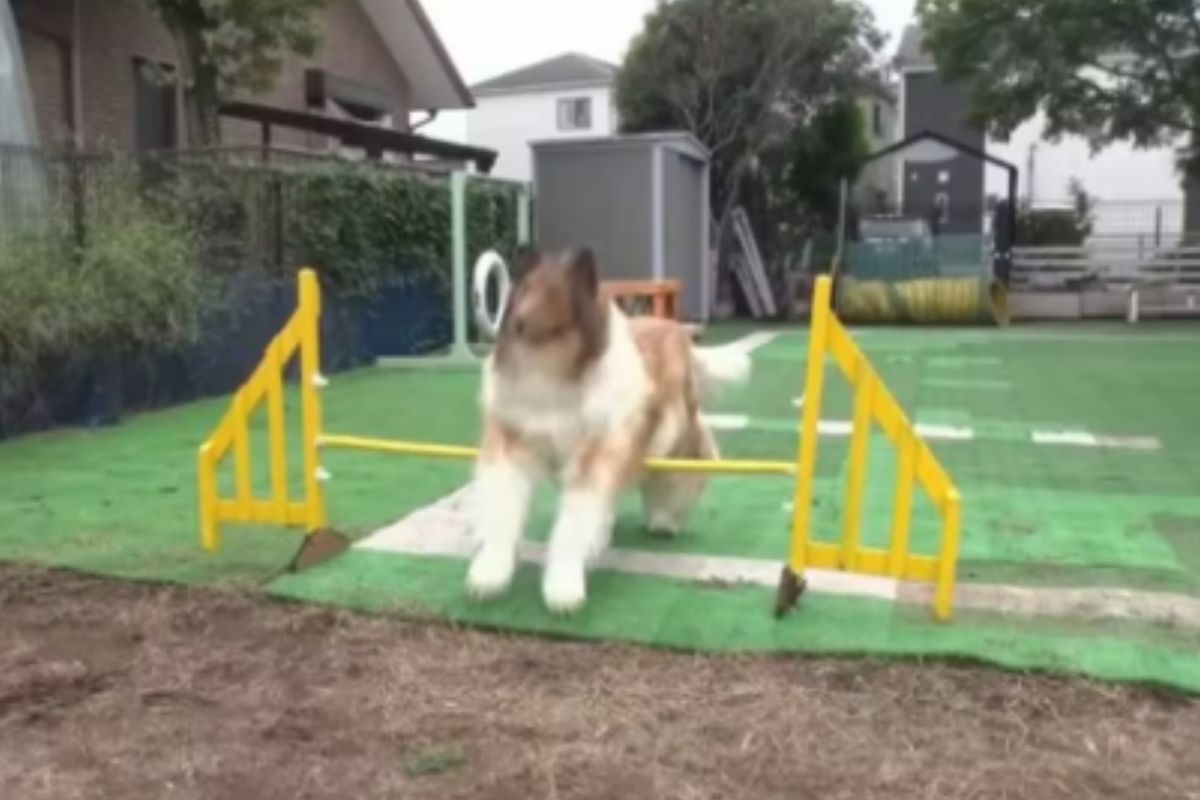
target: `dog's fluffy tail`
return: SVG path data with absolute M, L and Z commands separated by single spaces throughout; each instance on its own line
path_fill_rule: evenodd
M 735 345 L 727 345 L 711 347 L 700 347 L 693 345 L 692 350 L 693 362 L 698 389 L 702 396 L 712 396 L 725 387 L 742 384 L 748 380 L 751 372 L 751 360 L 747 351 Z

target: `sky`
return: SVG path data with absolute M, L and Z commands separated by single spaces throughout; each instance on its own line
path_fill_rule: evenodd
M 643 17 L 655 7 L 655 0 L 422 0 L 423 6 L 468 85 L 572 50 L 619 64 L 632 37 L 641 29 Z M 912 17 L 914 0 L 864 0 L 874 13 L 878 27 L 890 36 L 885 52 L 893 51 L 904 26 Z M 427 135 L 459 141 L 465 141 L 465 112 L 443 114 L 421 131 Z

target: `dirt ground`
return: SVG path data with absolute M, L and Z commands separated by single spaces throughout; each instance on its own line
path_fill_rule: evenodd
M 0 797 L 27 800 L 78 798 L 205 798 L 261 800 L 308 798 L 879 798 L 1038 798 L 1200 798 L 1200 702 L 1161 692 L 950 666 L 811 659 L 702 657 L 623 647 L 564 643 L 456 630 L 437 624 L 361 616 L 267 601 L 249 594 L 126 584 L 51 572 L 0 566 Z

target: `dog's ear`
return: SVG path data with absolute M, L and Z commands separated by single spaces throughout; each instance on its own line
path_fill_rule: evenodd
M 595 298 L 599 291 L 599 279 L 595 256 L 592 250 L 586 246 L 575 250 L 570 253 L 567 260 L 570 271 L 572 284 L 585 296 Z
M 591 249 L 584 247 L 571 252 L 565 258 L 574 314 L 577 326 L 582 338 L 579 364 L 581 368 L 602 354 L 607 344 L 608 334 L 607 311 L 599 296 L 600 285 L 595 256 Z
M 542 259 L 542 254 L 536 249 L 526 245 L 522 245 L 517 248 L 514 261 L 514 273 L 512 277 L 514 281 L 519 280 L 529 273 L 539 264 Z

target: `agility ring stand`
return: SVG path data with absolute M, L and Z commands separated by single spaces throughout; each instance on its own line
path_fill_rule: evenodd
M 476 326 L 489 339 L 494 340 L 498 335 L 504 313 L 512 287 L 512 281 L 506 264 L 500 254 L 493 250 L 488 250 L 481 254 L 474 265 L 473 276 L 472 309 Z M 493 276 L 497 282 L 497 302 L 495 311 L 488 309 L 488 295 Z

